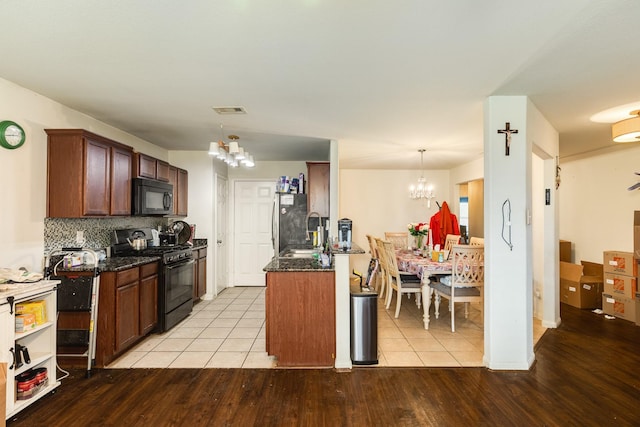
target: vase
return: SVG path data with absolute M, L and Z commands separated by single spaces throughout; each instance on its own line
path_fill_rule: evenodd
M 423 243 L 424 235 L 416 235 L 418 236 L 414 236 L 415 240 L 415 248 L 419 250 L 421 250 L 423 246 Z

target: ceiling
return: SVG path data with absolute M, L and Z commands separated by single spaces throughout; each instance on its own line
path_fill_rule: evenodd
M 194 0 L 186 1 L 164 0 L 84 0 L 46 1 L 2 0 L 0 76 L 164 148 L 175 150 L 207 150 L 209 143 L 220 138 L 222 124 L 225 137 L 233 133 L 240 137 L 239 143 L 254 155 L 255 160 L 327 160 L 329 139 L 339 141 L 341 167 L 391 169 L 420 167 L 419 148 L 425 148 L 425 169 L 447 169 L 481 157 L 483 148 L 483 101 L 491 95 L 526 95 L 559 132 L 561 160 L 614 148 L 609 124 L 590 122 L 590 116 L 611 107 L 640 101 L 638 29 L 640 2 L 633 0 L 550 0 L 528 1 L 486 0 L 409 0 L 397 2 L 378 0 Z M 211 107 L 243 106 L 246 115 L 218 115 Z

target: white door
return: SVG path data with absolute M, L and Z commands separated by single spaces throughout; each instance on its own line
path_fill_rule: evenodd
M 228 182 L 226 178 L 216 174 L 216 180 L 215 185 L 216 191 L 215 228 L 216 241 L 215 268 L 215 296 L 228 286 L 229 280 L 228 247 L 227 241 L 228 193 Z
M 275 185 L 273 181 L 236 181 L 234 187 L 234 286 L 265 286 L 265 274 L 262 269 L 272 259 L 273 251 L 271 236 L 272 230 L 272 215 Z

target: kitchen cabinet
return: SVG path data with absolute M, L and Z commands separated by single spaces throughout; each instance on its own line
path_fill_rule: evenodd
M 140 335 L 144 336 L 153 331 L 158 322 L 158 263 L 150 263 L 140 267 L 140 285 L 139 290 L 140 294 L 139 298 L 140 308 L 139 325 L 140 323 Z
M 173 203 L 174 201 L 173 211 L 174 215 L 184 217 L 188 216 L 188 171 L 171 165 L 169 165 L 169 183 L 173 185 Z
M 103 367 L 109 364 L 141 340 L 156 328 L 158 321 L 158 279 L 159 263 L 155 261 L 119 271 L 103 271 L 100 275 L 96 336 L 95 367 Z M 76 313 L 60 312 L 58 326 L 65 329 L 86 329 L 88 324 L 86 317 Z M 86 359 L 60 356 L 61 365 L 79 367 L 86 366 Z M 59 272 L 60 275 L 75 276 L 92 274 L 87 272 Z
M 169 163 L 163 161 L 142 153 L 135 153 L 134 166 L 134 176 L 138 178 L 144 178 L 153 179 L 166 182 L 169 182 Z
M 307 178 L 308 210 L 310 212 L 315 212 L 319 213 L 321 217 L 329 217 L 329 208 L 330 190 L 329 186 L 330 178 L 330 162 L 307 162 L 308 173 Z
M 96 216 L 131 215 L 131 174 L 133 151 L 130 147 L 81 129 L 47 129 L 48 140 L 47 173 L 47 217 L 72 218 Z
M 6 292 L 0 298 L 0 327 L 3 331 L 0 335 L 0 352 L 1 360 L 7 362 L 6 404 L 5 418 L 9 419 L 17 413 L 46 395 L 61 384 L 57 379 L 56 362 L 56 312 L 57 294 L 55 286 L 59 281 L 44 280 L 29 286 L 14 293 L 10 290 Z M 46 321 L 25 332 L 16 332 L 15 328 L 16 320 L 16 304 L 40 300 L 45 302 Z M 17 382 L 18 378 L 41 368 L 46 368 L 47 382 L 33 389 L 34 393 L 27 398 L 28 392 L 20 400 L 18 395 Z M 26 348 L 30 358 L 30 363 L 26 362 L 20 351 L 23 366 L 16 366 L 13 355 L 16 351 L 18 345 Z
M 116 274 L 115 295 L 115 344 L 114 349 L 116 353 L 122 352 L 130 346 L 140 337 L 139 318 L 140 311 L 139 308 L 139 268 L 133 268 Z
M 206 292 L 207 256 L 207 247 L 203 247 L 205 248 L 194 249 L 192 253 L 194 261 L 194 288 L 193 297 L 194 301 L 199 300 Z
M 278 359 L 278 366 L 307 366 L 328 367 L 334 365 L 335 353 L 335 287 L 334 272 L 294 271 L 290 272 L 266 272 L 266 283 L 265 313 L 266 317 L 266 347 L 268 355 L 275 355 Z

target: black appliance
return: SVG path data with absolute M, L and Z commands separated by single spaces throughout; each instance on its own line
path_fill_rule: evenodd
M 194 261 L 192 255 L 192 248 L 191 244 L 175 245 L 165 245 L 150 247 L 140 250 L 136 250 L 130 245 L 128 240 L 143 235 L 147 238 L 148 242 L 152 241 L 152 234 L 151 229 L 141 228 L 143 229 L 133 229 L 115 230 L 112 235 L 112 240 L 111 252 L 113 257 L 132 256 L 159 256 L 161 265 L 158 281 L 158 323 L 157 332 L 163 332 L 169 330 L 190 314 L 193 306 L 194 268 Z
M 132 214 L 145 216 L 154 215 L 171 215 L 173 212 L 173 186 L 169 183 L 148 179 L 138 178 L 134 178 L 132 192 Z

